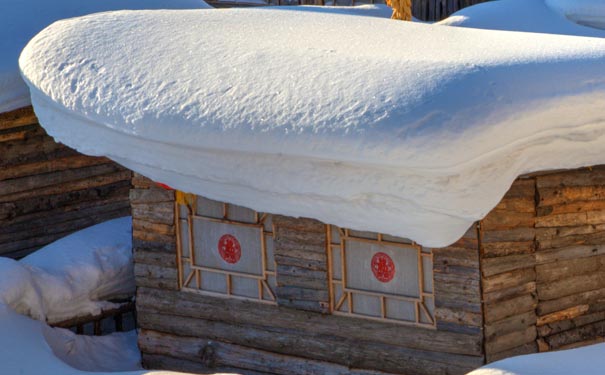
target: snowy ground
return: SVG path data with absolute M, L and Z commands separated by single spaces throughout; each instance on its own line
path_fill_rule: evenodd
M 140 367 L 140 354 L 136 341 L 136 332 L 116 333 L 104 336 L 91 336 L 77 335 L 66 329 L 48 327 L 47 323 L 97 313 L 103 308 L 112 306 L 104 299 L 119 297 L 132 296 L 134 292 L 134 277 L 132 263 L 131 228 L 131 217 L 113 220 L 82 230 L 50 244 L 20 261 L 0 257 L 0 349 L 0 374 L 15 375 L 81 375 L 91 371 L 101 375 L 107 374 L 134 375 L 148 374 Z

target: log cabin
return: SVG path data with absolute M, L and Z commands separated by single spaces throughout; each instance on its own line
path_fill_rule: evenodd
M 387 22 L 319 13 L 253 9 L 164 14 L 105 14 L 56 25 L 28 44 L 21 65 L 45 128 L 72 147 L 108 157 L 135 171 L 130 191 L 140 347 L 145 367 L 202 373 L 225 372 L 249 374 L 463 374 L 486 363 L 521 354 L 563 349 L 602 341 L 605 322 L 605 272 L 602 249 L 605 129 L 601 104 L 605 86 L 598 78 L 605 67 L 605 42 L 594 38 L 568 38 L 536 33 L 505 33 Z M 94 76 L 87 67 L 40 76 L 36 73 L 74 55 L 114 73 Z M 89 83 L 75 94 L 62 83 L 78 77 Z M 48 48 L 44 38 L 57 38 L 73 47 L 58 51 Z M 106 90 L 104 100 L 89 97 L 99 86 Z M 136 83 L 135 94 L 123 89 L 125 81 Z M 59 100 L 75 96 L 92 98 L 85 102 Z M 93 37 L 96 49 L 78 49 Z M 371 30 L 378 36 L 369 42 L 362 30 Z M 308 69 L 321 60 L 325 69 Z M 151 55 L 159 73 L 147 64 Z M 223 66 L 207 56 L 222 57 Z M 401 75 L 388 72 L 395 65 Z M 73 32 L 84 27 L 88 35 Z

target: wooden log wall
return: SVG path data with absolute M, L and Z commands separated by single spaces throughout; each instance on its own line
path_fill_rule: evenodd
M 472 232 L 456 246 L 438 251 L 435 262 L 441 262 L 440 273 L 435 282 L 437 313 L 440 324 L 437 329 L 401 325 L 333 315 L 328 312 L 328 290 L 325 225 L 313 220 L 273 216 L 275 231 L 274 249 L 277 266 L 277 306 L 248 301 L 208 296 L 178 290 L 173 202 L 175 193 L 155 187 L 151 181 L 135 174 L 131 194 L 134 229 L 135 271 L 137 286 L 137 319 L 140 326 L 139 345 L 142 351 L 144 365 L 149 368 L 179 370 L 199 373 L 232 372 L 243 374 L 432 374 L 464 374 L 484 363 L 478 284 L 479 264 L 476 249 L 477 236 Z M 466 289 L 451 298 L 449 282 L 466 285 Z M 476 255 L 469 255 L 465 250 L 474 246 Z
M 486 357 L 488 362 L 516 355 L 536 352 L 536 308 L 537 304 L 535 274 L 535 181 L 531 179 L 518 179 L 499 204 L 480 224 L 480 248 L 482 276 L 482 287 L 484 306 Z
M 538 300 L 537 310 L 538 346 L 540 351 L 562 349 L 602 341 L 605 337 L 605 166 L 568 172 L 563 172 L 536 177 L 537 201 L 536 236 L 536 281 Z
M 513 355 L 569 348 L 604 341 L 605 335 L 605 166 L 537 175 L 517 180 L 503 200 L 481 223 L 481 263 L 482 267 L 486 355 L 489 362 Z
M 56 142 L 40 127 L 31 107 L 0 114 L 0 256 L 19 258 L 49 243 L 70 233 L 97 223 L 129 214 L 128 194 L 130 187 L 131 172 L 104 158 L 84 156 L 69 148 Z

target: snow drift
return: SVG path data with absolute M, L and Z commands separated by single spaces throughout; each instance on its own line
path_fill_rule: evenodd
M 24 50 L 20 60 L 22 72 L 31 89 L 36 112 L 47 131 L 58 140 L 85 153 L 106 156 L 153 179 L 182 190 L 267 212 L 316 218 L 337 225 L 407 237 L 427 246 L 441 247 L 456 241 L 474 221 L 482 218 L 495 206 L 517 176 L 531 171 L 586 166 L 605 162 L 605 39 L 571 36 L 441 27 L 374 18 L 304 12 L 286 12 L 267 8 L 212 11 L 115 12 L 57 22 L 35 37 Z
M 42 321 L 55 323 L 75 317 L 98 313 L 104 308 L 115 306 L 105 299 L 134 296 L 135 287 L 132 257 L 131 217 L 113 220 L 93 226 L 63 238 L 18 261 L 0 257 L 0 273 L 3 279 L 0 285 L 0 302 L 9 305 L 16 311 Z
M 0 113 L 5 112 L 26 106 L 30 104 L 29 93 L 25 84 L 19 75 L 18 62 L 18 57 L 22 49 L 34 35 L 53 22 L 60 19 L 79 16 L 91 13 L 122 9 L 183 9 L 210 8 L 203 0 L 59 0 L 2 0 L 0 6 Z
M 593 16 L 605 24 L 605 3 L 601 0 L 588 0 L 584 1 L 572 0 L 514 0 L 497 0 L 483 3 L 460 10 L 444 20 L 440 21 L 436 25 L 444 25 L 497 30 L 503 30 L 583 36 L 598 37 L 605 37 L 605 31 L 572 22 L 564 17 L 565 11 L 561 8 L 570 9 L 585 9 L 582 5 L 592 4 Z

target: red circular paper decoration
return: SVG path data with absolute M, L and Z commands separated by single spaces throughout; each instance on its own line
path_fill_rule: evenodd
M 378 252 L 372 257 L 371 264 L 372 271 L 377 280 L 384 283 L 390 282 L 394 278 L 396 271 L 395 264 L 389 255 L 382 252 Z
M 224 261 L 231 264 L 235 264 L 240 260 L 241 256 L 241 247 L 239 242 L 234 236 L 229 234 L 225 234 L 219 239 L 218 244 L 218 250 L 221 257 Z

